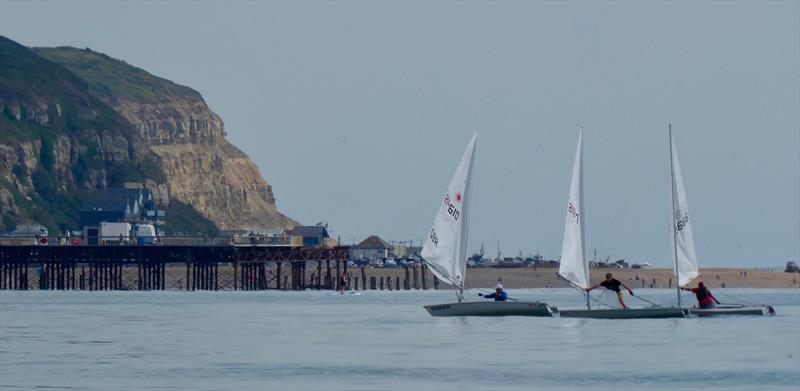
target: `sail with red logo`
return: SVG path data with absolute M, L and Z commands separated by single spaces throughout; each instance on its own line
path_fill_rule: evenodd
M 475 153 L 477 137 L 477 132 L 472 138 L 465 151 L 447 190 L 443 197 L 432 227 L 421 252 L 421 256 L 429 266 L 432 273 L 441 280 L 453 286 L 456 290 L 460 301 L 463 297 L 464 277 L 467 259 L 466 248 L 468 235 L 473 173 L 473 160 Z

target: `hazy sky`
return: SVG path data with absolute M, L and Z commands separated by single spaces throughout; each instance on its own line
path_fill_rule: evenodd
M 667 124 L 672 123 L 681 159 L 700 266 L 779 266 L 800 257 L 800 2 L 551 2 L 467 3 L 379 2 L 71 3 L 0 1 L 0 33 L 25 45 L 89 47 L 200 91 L 212 109 L 224 119 L 230 140 L 250 155 L 274 189 L 279 209 L 303 223 L 328 222 L 331 232 L 346 241 L 375 233 L 389 240 L 420 240 L 428 231 L 443 194 L 471 134 L 479 130 L 470 247 L 495 253 L 498 238 L 505 255 L 536 253 L 555 258 L 559 257 L 571 169 L 579 125 L 585 128 L 585 197 L 589 254 L 596 248 L 599 256 L 670 266 Z

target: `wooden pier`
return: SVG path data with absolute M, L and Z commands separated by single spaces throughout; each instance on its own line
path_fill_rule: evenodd
M 400 276 L 394 279 L 374 276 L 379 269 L 369 269 L 372 275 L 368 286 L 366 269 L 348 270 L 349 247 L 318 248 L 279 246 L 201 245 L 156 245 L 152 246 L 124 245 L 71 246 L 67 245 L 0 245 L 0 290 L 187 290 L 247 290 L 338 290 L 343 273 L 349 276 L 346 289 L 388 289 L 393 290 L 428 289 L 427 271 L 421 265 L 407 268 L 401 285 Z M 435 288 L 439 283 L 433 278 Z

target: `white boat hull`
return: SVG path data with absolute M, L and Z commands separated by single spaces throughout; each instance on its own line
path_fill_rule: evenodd
M 604 319 L 644 319 L 667 318 L 679 318 L 685 316 L 685 311 L 680 308 L 639 308 L 635 309 L 600 309 L 568 310 L 563 310 L 559 312 L 561 317 L 587 318 Z
M 775 311 L 773 307 L 769 305 L 763 305 L 761 306 L 723 306 L 707 309 L 703 309 L 695 307 L 685 309 L 689 314 L 699 316 L 739 315 L 774 315 Z
M 499 301 L 487 301 L 485 302 L 467 302 L 443 304 L 424 306 L 430 315 L 438 317 L 441 316 L 529 316 L 552 317 L 557 310 L 556 308 L 540 302 L 510 301 L 501 302 Z

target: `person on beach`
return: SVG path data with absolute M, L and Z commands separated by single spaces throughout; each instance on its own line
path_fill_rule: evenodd
M 715 303 L 720 304 L 719 302 L 713 295 L 708 288 L 707 289 L 702 281 L 698 283 L 698 288 L 689 288 L 683 287 L 682 290 L 689 291 L 695 294 L 698 301 L 699 308 L 704 309 L 714 308 L 716 307 Z
M 599 287 L 603 287 L 607 289 L 615 292 L 618 300 L 620 304 L 624 309 L 628 309 L 628 306 L 624 302 L 622 293 L 620 287 L 621 286 L 628 290 L 629 294 L 633 295 L 633 290 L 620 281 L 614 278 L 613 277 L 612 273 L 606 273 L 604 281 L 585 290 L 588 292 Z
M 483 293 L 479 293 L 478 295 L 487 299 L 493 299 L 496 301 L 506 301 L 508 300 L 508 296 L 506 292 L 504 291 L 503 286 L 502 284 L 498 283 L 495 288 L 495 293 L 493 293 L 485 295 Z

